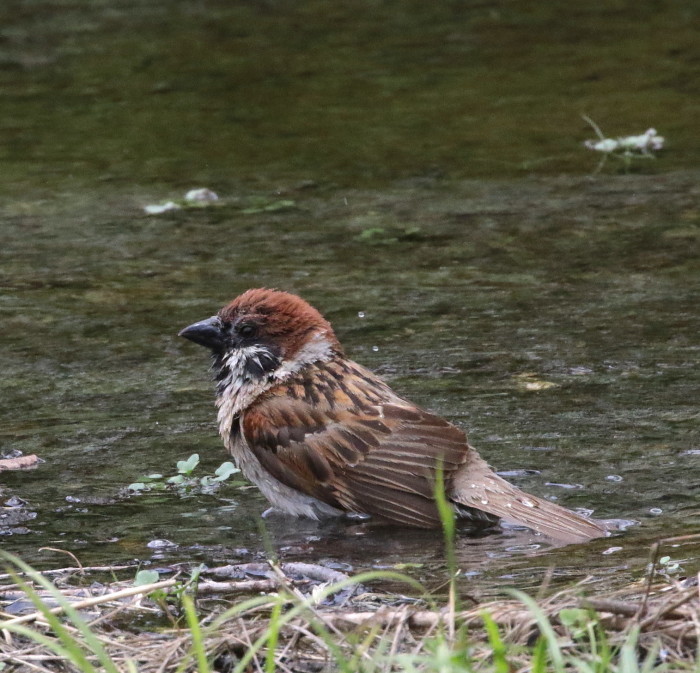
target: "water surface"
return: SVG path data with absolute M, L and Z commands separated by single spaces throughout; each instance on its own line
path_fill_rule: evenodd
M 210 474 L 226 458 L 217 435 L 207 355 L 175 334 L 252 285 L 298 291 L 331 319 L 350 356 L 382 373 L 400 393 L 462 426 L 485 457 L 525 489 L 602 517 L 640 522 L 621 537 L 558 550 L 521 531 L 476 539 L 461 537 L 457 552 L 468 582 L 487 592 L 505 584 L 536 586 L 551 565 L 563 583 L 591 574 L 602 583 L 638 577 L 653 539 L 698 531 L 698 332 L 700 207 L 697 136 L 692 108 L 698 77 L 695 3 L 638 3 L 632 18 L 621 3 L 565 10 L 555 2 L 534 10 L 518 3 L 366 3 L 363 10 L 307 3 L 164 2 L 150 8 L 123 2 L 7 3 L 0 10 L 0 54 L 3 113 L 0 119 L 0 295 L 3 386 L 0 448 L 38 454 L 46 462 L 32 472 L 2 473 L 3 495 L 26 499 L 25 517 L 7 509 L 3 546 L 42 566 L 66 562 L 39 547 L 68 548 L 85 563 L 247 559 L 271 549 L 286 558 L 346 563 L 358 569 L 417 562 L 416 575 L 431 582 L 444 566 L 440 534 L 267 520 L 268 543 L 260 535 L 261 497 L 242 483 L 227 484 L 213 495 L 150 494 L 124 499 L 123 488 L 145 473 L 174 473 L 175 462 L 197 451 Z M 592 177 L 598 159 L 580 146 L 592 133 L 578 116 L 585 110 L 611 135 L 640 132 L 653 125 L 670 140 L 660 159 L 637 162 L 626 176 L 613 161 Z M 216 206 L 147 218 L 141 206 L 175 197 L 202 183 L 216 189 L 223 200 Z M 671 553 L 697 568 L 697 547 Z M 148 544 L 165 538 L 175 546 L 154 548 Z

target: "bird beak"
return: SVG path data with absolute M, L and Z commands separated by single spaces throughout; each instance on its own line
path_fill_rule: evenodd
M 198 344 L 216 351 L 222 350 L 224 345 L 224 336 L 221 323 L 217 315 L 210 318 L 193 324 L 180 331 L 178 335 Z

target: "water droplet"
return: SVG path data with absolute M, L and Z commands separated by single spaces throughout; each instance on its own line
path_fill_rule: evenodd
M 507 504 L 506 502 L 506 507 L 508 508 L 512 508 L 512 503 L 508 502 Z
M 476 488 L 476 484 L 472 483 L 471 485 L 470 483 L 471 488 Z
M 379 347 L 375 345 L 376 346 L 372 346 L 372 351 L 377 352 L 379 351 Z
M 618 546 L 616 547 L 611 547 L 607 549 L 602 552 L 603 555 L 609 555 L 614 553 L 623 549 L 623 547 Z
M 657 516 L 663 513 L 663 510 L 660 508 L 653 507 L 655 508 L 650 508 L 649 513 L 655 516 Z
M 486 499 L 482 499 L 481 502 L 481 504 L 486 505 L 488 505 L 489 501 Z
M 619 475 L 609 475 L 605 477 L 607 481 L 616 482 L 621 482 L 623 481 L 623 477 Z
M 348 519 L 358 521 L 365 521 L 371 519 L 371 515 L 363 513 L 355 512 L 349 512 L 344 516 Z
M 357 314 L 358 318 L 365 318 L 365 312 L 363 311 L 359 311 Z
M 534 502 L 526 498 L 521 498 L 523 499 L 520 499 L 521 504 L 522 504 L 527 507 L 533 508 L 536 506 Z

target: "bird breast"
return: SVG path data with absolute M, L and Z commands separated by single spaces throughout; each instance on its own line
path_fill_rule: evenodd
M 226 447 L 244 476 L 258 488 L 274 508 L 292 515 L 305 517 L 318 520 L 343 516 L 344 512 L 285 485 L 264 468 L 248 446 L 242 434 L 240 426 L 240 420 L 236 418 L 234 427 L 229 426 L 230 430 L 224 438 L 224 442 Z

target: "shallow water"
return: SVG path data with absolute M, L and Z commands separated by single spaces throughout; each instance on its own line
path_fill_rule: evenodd
M 0 87 L 3 97 L 1 129 L 4 193 L 54 195 L 56 189 L 71 191 L 102 181 L 134 191 L 154 182 L 175 193 L 199 181 L 230 192 L 239 185 L 277 187 L 309 180 L 351 186 L 409 177 L 496 178 L 592 171 L 599 159 L 580 146 L 595 134 L 579 115 L 586 113 L 611 137 L 640 133 L 652 126 L 669 139 L 663 171 L 698 165 L 700 148 L 695 125 L 700 74 L 697 40 L 700 9 L 694 0 L 670 2 L 609 0 L 577 7 L 563 0 L 540 3 L 471 0 L 435 3 L 406 0 L 351 3 L 207 0 L 167 0 L 148 4 L 132 0 L 5 0 L 0 8 Z M 644 170 L 658 170 L 646 160 Z
M 698 392 L 700 190 L 697 140 L 689 103 L 698 67 L 689 34 L 697 15 L 692 2 L 657 11 L 643 2 L 633 23 L 614 3 L 559 23 L 556 2 L 532 12 L 513 5 L 368 4 L 366 13 L 299 5 L 165 2 L 146 10 L 137 3 L 71 3 L 64 7 L 38 2 L 0 10 L 3 84 L 0 277 L 3 379 L 1 449 L 37 453 L 45 462 L 33 471 L 1 474 L 5 501 L 15 494 L 28 502 L 20 511 L 6 509 L 3 546 L 42 566 L 67 562 L 44 546 L 72 550 L 86 564 L 129 560 L 224 562 L 268 553 L 366 568 L 415 563 L 415 576 L 434 582 L 444 564 L 440 534 L 267 519 L 267 541 L 260 535 L 261 496 L 240 483 L 226 484 L 214 495 L 147 494 L 124 499 L 123 488 L 149 472 L 174 473 L 176 461 L 198 451 L 209 474 L 226 458 L 217 435 L 206 353 L 175 336 L 181 327 L 210 315 L 242 289 L 263 285 L 297 291 L 327 314 L 352 358 L 379 371 L 404 395 L 461 425 L 484 457 L 524 488 L 602 517 L 640 522 L 621 537 L 558 550 L 522 531 L 459 541 L 457 553 L 467 583 L 487 593 L 502 585 L 536 586 L 551 565 L 565 583 L 589 575 L 607 584 L 639 576 L 653 539 L 698 531 Z M 637 162 L 631 175 L 618 175 L 612 164 L 590 177 L 598 159 L 579 146 L 591 133 L 577 115 L 585 110 L 612 135 L 656 127 L 673 140 L 659 160 Z M 148 218 L 141 206 L 170 199 L 203 182 L 219 191 L 221 204 Z M 697 570 L 697 546 L 669 552 Z

